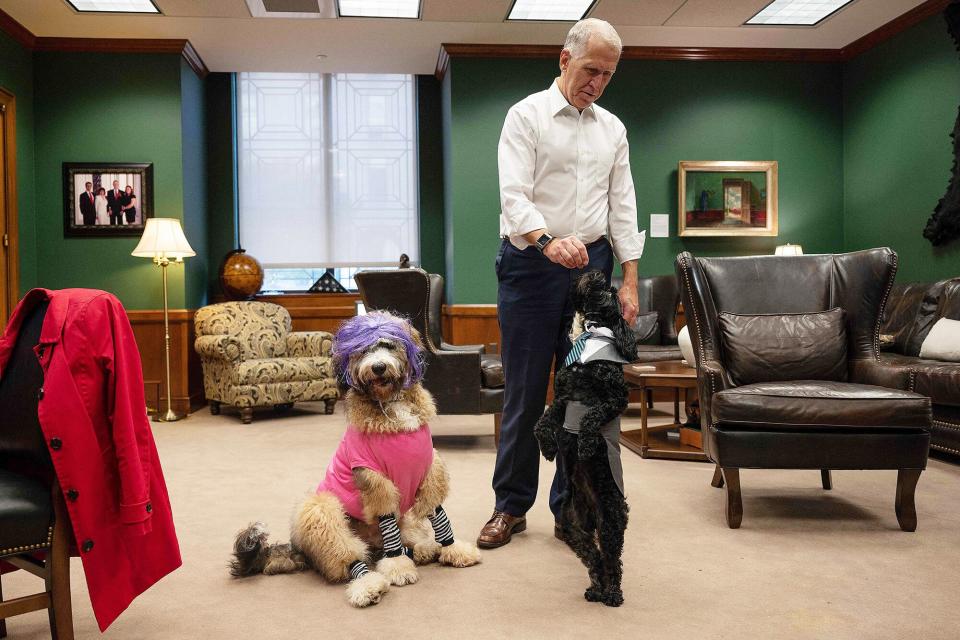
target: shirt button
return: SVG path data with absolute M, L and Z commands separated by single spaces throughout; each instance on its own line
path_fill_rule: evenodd
M 146 508 L 146 512 L 150 513 L 151 511 L 152 513 L 152 505 L 151 503 L 147 503 Z
M 79 496 L 79 491 L 75 489 L 71 489 L 67 491 L 66 496 L 72 502 L 77 500 Z
M 50 447 L 54 450 L 60 450 L 62 447 L 62 440 L 57 437 L 53 437 L 50 441 Z
M 44 396 L 44 390 L 42 387 L 38 389 L 37 394 L 37 398 L 38 400 L 42 400 Z
M 88 539 L 83 542 L 82 547 L 82 551 L 85 552 L 89 552 L 93 549 L 94 545 L 94 542 L 90 539 Z

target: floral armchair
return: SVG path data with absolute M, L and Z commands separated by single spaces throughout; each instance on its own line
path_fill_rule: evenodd
M 339 394 L 331 356 L 332 334 L 321 331 L 293 332 L 289 313 L 281 306 L 264 302 L 242 301 L 209 305 L 198 310 L 195 315 L 196 340 L 194 345 L 202 363 L 205 394 L 213 414 L 219 414 L 222 404 L 238 407 L 243 424 L 251 423 L 254 407 L 271 406 L 278 410 L 288 409 L 297 401 L 325 401 L 327 414 L 332 413 Z

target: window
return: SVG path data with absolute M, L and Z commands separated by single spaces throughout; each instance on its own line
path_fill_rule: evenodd
M 396 267 L 403 252 L 415 263 L 419 263 L 419 230 L 414 77 L 407 75 L 276 73 L 240 73 L 238 87 L 239 230 L 242 246 L 262 263 L 266 273 L 264 290 L 307 290 L 328 267 L 348 290 L 358 268 Z

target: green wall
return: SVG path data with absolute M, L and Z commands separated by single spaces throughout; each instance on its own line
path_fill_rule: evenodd
M 417 76 L 418 134 L 420 242 L 420 267 L 431 273 L 445 274 L 444 243 L 443 158 L 441 84 L 434 76 Z
M 236 75 L 232 73 L 210 73 L 206 79 L 207 146 L 208 245 L 207 278 L 208 291 L 213 295 L 220 291 L 218 276 L 219 265 L 226 254 L 238 246 L 236 156 Z
M 185 308 L 197 308 L 207 304 L 208 278 L 207 250 L 208 245 L 207 148 L 206 126 L 207 122 L 205 84 L 181 57 L 180 66 L 183 189 L 182 223 L 186 237 L 198 255 L 192 258 L 186 259 L 183 267 L 185 280 L 184 303 Z
M 921 235 L 927 220 L 948 186 L 953 158 L 951 137 L 960 102 L 960 57 L 948 35 L 943 17 L 939 14 L 902 33 L 846 64 L 844 71 L 844 249 L 853 250 L 882 245 L 891 246 L 900 256 L 898 281 L 926 281 L 960 275 L 960 239 L 936 249 Z
M 640 229 L 648 228 L 650 213 L 670 213 L 670 238 L 648 238 L 640 269 L 641 275 L 672 274 L 675 255 L 684 249 L 700 255 L 730 255 L 772 253 L 775 245 L 787 242 L 802 244 L 809 254 L 842 250 L 843 203 L 842 69 L 839 63 L 696 62 L 624 60 L 599 103 L 621 118 L 626 127 L 631 150 L 631 166 L 636 186 Z M 445 186 L 448 301 L 460 304 L 496 302 L 496 282 L 492 264 L 498 243 L 498 211 L 497 144 L 504 117 L 510 106 L 531 93 L 547 88 L 558 72 L 556 60 L 454 58 L 444 80 Z M 677 238 L 677 163 L 681 160 L 777 160 L 779 164 L 779 238 Z
M 40 52 L 34 53 L 36 207 L 38 284 L 49 288 L 90 287 L 114 292 L 128 309 L 159 309 L 162 293 L 160 273 L 149 260 L 130 256 L 138 237 L 105 238 L 63 238 L 63 211 L 61 167 L 63 162 L 153 162 L 154 216 L 184 219 L 187 236 L 199 257 L 187 260 L 202 264 L 169 269 L 170 308 L 196 307 L 206 298 L 199 283 L 205 276 L 205 196 L 203 188 L 205 165 L 201 157 L 203 136 L 202 88 L 187 74 L 178 54 L 121 54 Z M 185 220 L 185 197 L 190 197 L 189 211 Z M 191 138 L 184 144 L 185 131 Z
M 37 240 L 35 206 L 34 155 L 34 132 L 35 128 L 33 76 L 34 70 L 32 54 L 4 32 L 0 30 L 0 87 L 15 96 L 16 106 L 17 203 L 19 267 L 19 285 L 21 294 L 39 285 L 37 273 Z

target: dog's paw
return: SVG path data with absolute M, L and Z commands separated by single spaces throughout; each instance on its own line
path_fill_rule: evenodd
M 624 601 L 622 590 L 619 588 L 607 588 L 602 595 L 601 600 L 604 605 L 612 607 L 618 607 L 622 605 Z
M 387 578 L 390 584 L 397 586 L 402 586 L 416 583 L 420 578 L 413 560 L 405 554 L 392 557 L 384 557 L 376 564 L 376 570 Z
M 600 588 L 595 586 L 591 586 L 586 589 L 584 593 L 584 597 L 587 601 L 592 602 L 600 602 L 603 596 L 602 592 Z
M 366 573 L 363 576 L 352 581 L 347 585 L 346 590 L 347 599 L 352 606 L 359 608 L 365 607 L 379 603 L 381 599 L 387 592 L 389 588 L 389 582 L 385 576 L 375 571 Z
M 471 543 L 456 540 L 451 544 L 440 548 L 439 561 L 442 564 L 461 568 L 471 566 L 477 564 L 481 561 L 481 553 L 477 546 Z
M 437 561 L 442 548 L 440 544 L 432 540 L 428 542 L 416 543 L 413 548 L 413 560 L 418 565 L 422 565 L 431 563 Z
M 544 458 L 548 461 L 553 461 L 558 453 L 558 446 L 555 440 L 551 437 L 547 437 L 539 440 L 539 444 L 540 450 Z
M 595 437 L 581 435 L 578 441 L 578 456 L 580 460 L 585 460 L 590 458 L 597 454 L 603 441 L 601 437 Z

